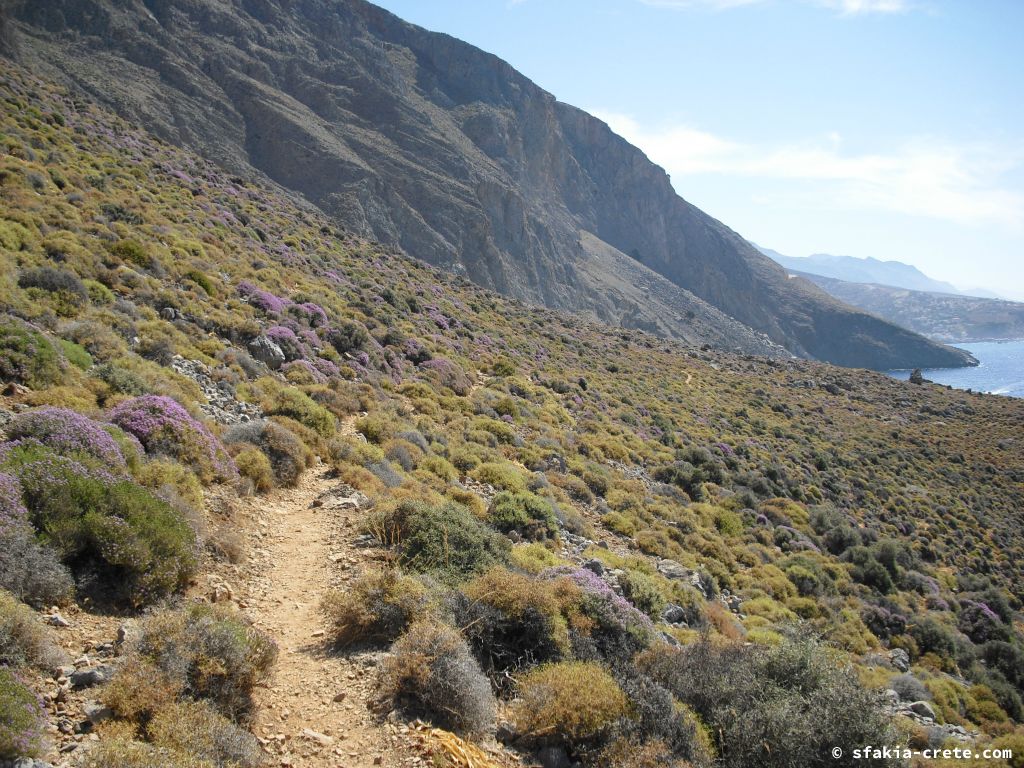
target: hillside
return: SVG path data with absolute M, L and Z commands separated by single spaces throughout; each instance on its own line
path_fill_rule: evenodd
M 1024 401 L 899 382 L 869 371 L 708 350 L 509 299 L 349 232 L 271 184 L 240 178 L 7 61 L 0 63 L 0 428 L 0 761 L 27 754 L 67 768 L 255 768 L 260 765 L 503 768 L 536 764 L 631 767 L 863 766 L 851 751 L 868 743 L 1023 750 L 1024 590 Z M 616 253 L 584 237 L 593 258 L 619 264 Z M 643 272 L 623 272 L 624 297 Z
M 702 336 L 701 327 L 718 325 L 717 335 L 699 340 L 757 353 L 764 351 L 763 335 L 796 355 L 875 369 L 968 365 L 971 358 L 841 304 L 810 284 L 789 282 L 781 269 L 729 229 L 678 197 L 664 172 L 597 119 L 556 100 L 499 59 L 452 38 L 417 28 L 361 0 L 243 1 L 191 0 L 169 3 L 57 0 L 44 4 L 6 0 L 5 51 L 32 69 L 62 79 L 162 138 L 195 150 L 235 173 L 256 172 L 313 203 L 348 231 L 372 238 L 512 297 L 686 339 Z M 579 233 L 633 258 L 677 287 L 671 309 L 636 296 L 623 305 L 619 272 L 594 268 Z M 667 319 L 692 313 L 694 324 Z M 723 313 L 739 323 L 716 322 Z
M 842 281 L 805 273 L 797 273 L 840 300 L 940 342 L 947 343 L 1015 339 L 1024 338 L 1024 303 L 941 293 L 908 290 L 881 285 Z

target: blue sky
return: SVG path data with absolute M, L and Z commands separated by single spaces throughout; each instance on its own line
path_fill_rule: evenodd
M 819 252 L 902 260 L 963 288 L 984 287 L 1024 301 L 1024 45 L 1024 3 L 1013 0 L 561 0 L 378 0 L 378 4 L 417 24 L 453 35 L 499 55 L 560 99 L 599 115 L 668 171 L 679 194 L 757 243 L 797 257 Z

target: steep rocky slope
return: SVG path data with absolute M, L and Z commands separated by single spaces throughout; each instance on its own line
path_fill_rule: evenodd
M 935 340 L 945 343 L 1015 339 L 1024 338 L 1024 303 L 1001 300 L 904 289 L 883 285 L 845 281 L 803 273 L 801 277 L 813 282 L 838 299 Z
M 588 232 L 672 282 L 686 302 L 669 313 L 720 327 L 715 342 L 753 352 L 764 352 L 762 340 L 718 319 L 713 307 L 798 355 L 863 367 L 962 365 L 970 358 L 838 303 L 810 284 L 790 284 L 783 270 L 726 227 L 677 196 L 666 174 L 599 120 L 559 102 L 497 58 L 447 36 L 417 28 L 361 0 L 177 0 L 173 2 L 93 0 L 4 1 L 3 50 L 39 71 L 62 77 L 163 138 L 195 149 L 237 173 L 256 170 L 317 205 L 350 230 L 401 247 L 413 256 L 466 274 L 477 283 L 523 299 L 650 328 L 685 339 L 700 335 L 692 324 L 685 332 L 665 321 L 661 303 L 635 302 L 628 312 L 615 305 L 617 276 L 580 266 L 587 258 L 578 233 Z

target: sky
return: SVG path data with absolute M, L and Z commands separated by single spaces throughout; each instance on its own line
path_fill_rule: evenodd
M 903 261 L 965 289 L 982 287 L 1024 301 L 1024 44 L 1024 0 L 374 0 L 410 22 L 460 38 L 500 56 L 559 99 L 596 114 L 668 172 L 678 193 L 755 243 L 792 256 L 827 253 Z

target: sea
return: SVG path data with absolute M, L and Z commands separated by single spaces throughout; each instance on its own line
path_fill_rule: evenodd
M 962 343 L 955 345 L 972 353 L 980 362 L 979 366 L 971 368 L 930 369 L 921 371 L 925 378 L 935 382 L 957 388 L 1008 396 L 1024 398 L 1024 339 L 1001 342 Z M 906 380 L 912 371 L 907 370 L 888 371 L 893 377 Z

